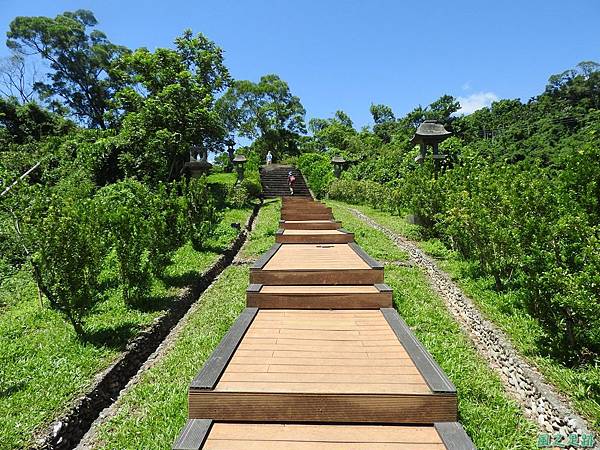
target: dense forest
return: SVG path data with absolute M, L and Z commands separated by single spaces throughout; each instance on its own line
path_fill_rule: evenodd
M 315 195 L 369 206 L 403 216 L 409 213 L 419 218 L 423 238 L 436 238 L 471 262 L 480 275 L 492 277 L 496 291 L 517 293 L 520 306 L 539 321 L 548 332 L 547 352 L 569 366 L 600 364 L 600 64 L 585 62 L 550 78 L 540 94 L 526 102 L 516 99 L 500 100 L 469 115 L 459 115 L 460 103 L 449 94 L 399 117 L 388 105 L 370 105 L 374 125 L 357 130 L 349 116 L 340 110 L 333 117 L 305 119 L 305 109 L 283 79 L 270 73 L 255 81 L 233 79 L 225 65 L 222 50 L 203 35 L 185 31 L 170 48 L 130 49 L 111 42 L 98 28 L 93 12 L 81 10 L 54 17 L 18 17 L 11 22 L 6 42 L 13 55 L 4 61 L 0 75 L 0 191 L 0 285 L 24 267 L 31 273 L 45 305 L 62 313 L 80 335 L 85 333 L 85 317 L 101 298 L 102 284 L 97 275 L 109 264 L 115 268 L 126 304 L 135 304 L 147 296 L 151 274 L 161 273 L 175 250 L 187 241 L 200 249 L 214 230 L 224 207 L 246 204 L 260 195 L 259 164 L 270 150 L 276 162 L 294 163 L 302 170 Z M 228 142 L 234 137 L 245 137 L 253 143 L 237 150 L 249 158 L 243 183 L 225 187 L 209 183 L 205 177 L 188 180 L 180 174 L 193 146 L 215 156 L 215 170 L 231 172 L 233 153 L 227 151 Z M 416 164 L 417 149 L 409 142 L 417 127 L 426 119 L 436 120 L 454 134 L 440 146 L 446 157 L 438 174 L 431 159 Z M 340 178 L 335 178 L 330 161 L 333 156 L 343 156 L 349 165 Z M 35 65 L 44 64 L 47 72 L 39 76 Z

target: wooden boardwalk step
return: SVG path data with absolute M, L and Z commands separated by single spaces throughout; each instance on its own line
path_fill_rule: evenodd
M 297 244 L 319 244 L 342 243 L 354 242 L 354 234 L 342 229 L 334 230 L 311 230 L 307 229 L 301 230 L 289 230 L 279 229 L 276 234 L 276 242 L 280 243 Z
M 374 260 L 368 255 L 355 243 L 345 244 L 276 244 L 253 265 L 250 272 L 250 282 L 254 284 L 273 285 L 370 285 L 383 283 L 383 265 Z
M 257 450 L 268 449 L 301 450 L 376 450 L 380 449 L 411 450 L 474 450 L 475 448 L 460 424 L 454 422 L 436 423 L 432 425 L 325 425 L 282 423 L 259 423 L 221 422 L 208 419 L 190 419 L 173 446 L 173 450 L 195 450 L 200 449 L 223 450 Z
M 247 306 L 265 309 L 281 308 L 292 309 L 376 309 L 392 306 L 392 291 L 386 284 L 366 285 L 348 285 L 328 286 L 320 285 L 312 286 L 308 285 L 298 286 L 265 286 L 258 284 L 251 284 L 247 291 Z
M 285 230 L 290 230 L 294 229 L 299 230 L 333 230 L 338 229 L 342 226 L 340 221 L 330 220 L 316 220 L 294 221 L 290 221 L 280 220 L 280 227 Z
M 240 421 L 343 423 L 398 423 L 429 424 L 456 420 L 457 408 L 455 388 L 393 309 L 387 308 L 379 310 L 260 310 L 247 307 L 192 383 L 189 392 L 189 417 L 199 419 L 209 417 L 217 420 Z
M 296 210 L 281 214 L 281 220 L 293 220 L 297 221 L 314 220 L 332 220 L 333 218 L 331 211 L 322 210 Z

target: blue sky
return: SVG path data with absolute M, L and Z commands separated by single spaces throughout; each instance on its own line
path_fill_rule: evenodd
M 545 1 L 419 1 L 405 2 L 388 0 L 354 1 L 229 1 L 191 1 L 171 0 L 149 1 L 107 0 L 0 0 L 0 31 L 3 37 L 11 20 L 18 15 L 55 15 L 66 10 L 87 9 L 94 11 L 101 28 L 113 42 L 133 48 L 143 46 L 151 48 L 170 46 L 174 38 L 187 28 L 204 33 L 225 50 L 226 63 L 235 78 L 257 80 L 262 74 L 276 73 L 288 82 L 293 92 L 300 97 L 309 117 L 330 117 L 338 108 L 346 111 L 358 126 L 370 124 L 369 106 L 372 102 L 390 105 L 398 116 L 404 114 L 419 104 L 426 105 L 445 93 L 459 97 L 468 112 L 496 98 L 519 98 L 526 100 L 542 91 L 549 75 L 571 68 L 584 59 L 600 61 L 600 4 L 599 0 Z M 2 38 L 0 57 L 8 54 Z

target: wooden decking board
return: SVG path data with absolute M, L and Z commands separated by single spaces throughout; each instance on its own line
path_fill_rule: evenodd
M 456 388 L 433 358 L 411 332 L 408 326 L 394 309 L 390 308 L 382 308 L 382 313 L 408 352 L 433 392 L 437 392 L 456 393 Z
M 287 271 L 304 270 L 335 269 L 335 270 L 370 269 L 370 267 L 357 253 L 355 249 L 348 244 L 333 244 L 327 245 L 305 244 L 281 244 L 279 248 L 274 250 L 274 254 L 268 261 L 264 267 L 264 270 L 283 270 Z
M 354 331 L 314 331 L 309 334 L 303 331 L 282 329 L 283 330 L 264 329 L 260 330 L 254 330 L 247 333 L 247 337 L 271 337 L 275 336 L 283 338 L 293 338 L 309 340 L 314 339 L 324 339 L 340 341 L 349 340 L 354 340 L 359 336 L 364 344 L 371 341 L 376 341 L 378 342 L 383 338 L 395 337 L 395 335 L 387 330 L 383 330 L 377 333 L 370 333 Z
M 370 285 L 295 285 L 264 286 L 259 284 L 251 284 L 247 291 L 247 305 L 271 311 L 282 309 L 300 309 L 308 311 L 326 309 L 338 310 L 342 309 L 363 310 L 374 310 L 392 306 L 392 290 L 384 284 Z
M 258 310 L 255 308 L 246 308 L 240 315 L 216 348 L 211 355 L 201 370 L 191 383 L 191 388 L 198 389 L 214 389 L 218 380 L 238 346 L 242 338 L 256 315 Z
M 335 442 L 372 443 L 378 442 L 383 443 L 429 443 L 440 444 L 441 440 L 434 427 L 429 426 L 419 427 L 414 426 L 356 425 L 314 425 L 292 424 L 232 424 L 216 423 L 211 431 L 209 439 L 245 440 L 251 437 L 263 441 Z
M 341 229 L 331 230 L 309 229 L 304 229 L 300 230 L 296 229 L 285 229 L 281 228 L 276 233 L 276 242 L 288 244 L 336 244 L 354 242 L 354 235 Z
M 410 375 L 419 374 L 418 370 L 412 366 L 403 366 L 381 367 L 374 368 L 369 366 L 320 366 L 281 364 L 235 364 L 233 361 L 229 366 L 230 373 L 241 372 L 245 372 L 262 373 L 266 372 L 296 374 L 308 373 L 315 374 L 349 374 L 358 375 L 362 374 L 385 375 L 409 374 Z
M 341 222 L 330 219 L 319 219 L 315 220 L 280 220 L 280 227 L 287 230 L 296 229 L 300 230 L 305 229 L 314 229 L 333 230 L 341 228 Z
M 305 311 L 301 310 L 259 310 L 248 328 L 212 391 L 190 388 L 189 405 L 190 417 L 210 417 L 221 420 L 271 421 L 278 417 L 286 421 L 306 422 L 321 421 L 343 421 L 409 423 L 432 423 L 436 421 L 451 421 L 456 419 L 456 396 L 452 393 L 441 395 L 432 391 L 380 310 Z M 305 336 L 296 337 L 288 335 L 289 331 L 302 331 Z
M 465 450 L 476 450 L 476 447 L 468 436 L 460 423 L 456 422 L 443 422 L 441 423 L 435 423 L 434 426 L 446 448 L 450 449 Z
M 322 220 L 330 220 L 334 217 L 329 213 L 315 212 L 317 213 L 291 213 L 282 217 L 282 219 L 287 220 L 296 220 L 300 221 L 315 220 L 317 219 Z
M 308 295 L 315 294 L 346 294 L 357 293 L 368 294 L 370 293 L 375 294 L 381 291 L 374 286 L 354 286 L 350 285 L 326 286 L 316 286 L 262 286 L 262 288 L 258 291 L 262 293 L 295 294 L 304 294 Z
M 288 205 L 284 206 L 281 210 L 281 216 L 291 213 L 300 212 L 324 212 L 331 213 L 332 211 L 331 207 L 327 207 L 327 206 L 319 203 L 311 204 L 304 204 L 300 203 L 295 205 Z
M 273 285 L 371 285 L 383 282 L 383 266 L 375 261 L 366 257 L 357 245 L 349 244 L 282 244 L 276 249 L 272 250 L 269 260 L 263 265 L 257 263 L 252 267 L 250 275 L 251 282 L 256 284 Z
M 210 431 L 213 424 L 213 421 L 209 419 L 189 419 L 186 423 L 173 445 L 171 450 L 196 450 L 202 448 Z
M 374 358 L 344 359 L 311 358 L 289 357 L 258 356 L 252 357 L 234 356 L 231 360 L 230 364 L 234 365 L 247 364 L 293 365 L 316 366 L 314 367 L 325 366 L 364 367 L 414 367 L 414 364 L 410 358 L 382 359 L 378 360 Z
M 206 449 L 245 450 L 280 449 L 289 450 L 315 450 L 319 449 L 334 450 L 369 450 L 381 449 L 410 450 L 470 450 L 474 448 L 468 438 L 447 443 L 447 430 L 451 430 L 456 434 L 466 435 L 460 424 L 454 422 L 420 426 L 379 424 L 375 425 L 361 424 L 314 424 L 268 423 L 221 422 L 208 419 L 188 421 L 184 430 L 189 430 L 191 423 L 199 429 L 194 433 L 202 438 L 201 442 L 192 442 L 183 447 L 177 445 L 181 440 L 181 435 L 172 448 L 182 450 Z M 202 421 L 210 424 L 208 428 L 201 425 Z
M 332 235 L 340 235 L 349 234 L 341 230 L 321 230 L 315 229 L 317 230 L 283 230 L 283 236 L 296 235 L 327 235 L 331 234 Z
M 193 391 L 189 395 L 189 418 L 212 417 L 216 420 L 239 421 L 248 421 L 326 423 L 406 423 L 417 424 L 456 421 L 456 399 L 455 395 L 388 394 L 308 393 L 304 392 L 292 393 L 238 392 Z

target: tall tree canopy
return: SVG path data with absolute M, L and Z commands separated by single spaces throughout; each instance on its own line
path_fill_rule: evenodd
M 98 30 L 88 30 L 96 26 L 97 21 L 92 11 L 78 10 L 74 12 L 66 12 L 53 18 L 45 17 L 18 17 L 13 20 L 7 33 L 7 46 L 15 52 L 25 55 L 36 55 L 48 61 L 51 70 L 48 74 L 48 82 L 35 82 L 35 88 L 41 99 L 45 100 L 54 108 L 66 107 L 73 116 L 93 127 L 108 128 L 104 115 L 108 108 L 110 99 L 118 87 L 109 75 L 113 62 L 128 51 L 125 47 L 115 45 L 108 40 L 105 34 Z
M 275 74 L 262 76 L 258 83 L 245 80 L 235 81 L 219 102 L 220 110 L 229 115 L 229 125 L 232 131 L 238 131 L 240 135 L 257 139 L 257 144 L 265 154 L 269 150 L 277 155 L 296 153 L 299 134 L 306 132 L 304 117 L 306 112 L 298 97 L 292 94 L 287 83 Z
M 187 29 L 182 36 L 175 39 L 175 49 L 160 48 L 152 52 L 144 47 L 122 57 L 115 75 L 125 87 L 116 93 L 111 112 L 115 122 L 120 121 L 121 125 L 116 141 L 119 148 L 123 149 L 119 157 L 122 168 L 126 174 L 160 180 L 172 179 L 179 175 L 179 171 L 188 157 L 190 145 L 200 145 L 206 152 L 221 150 L 227 131 L 221 117 L 214 108 L 216 96 L 230 84 L 230 75 L 223 62 L 222 50 L 202 34 L 194 35 Z

